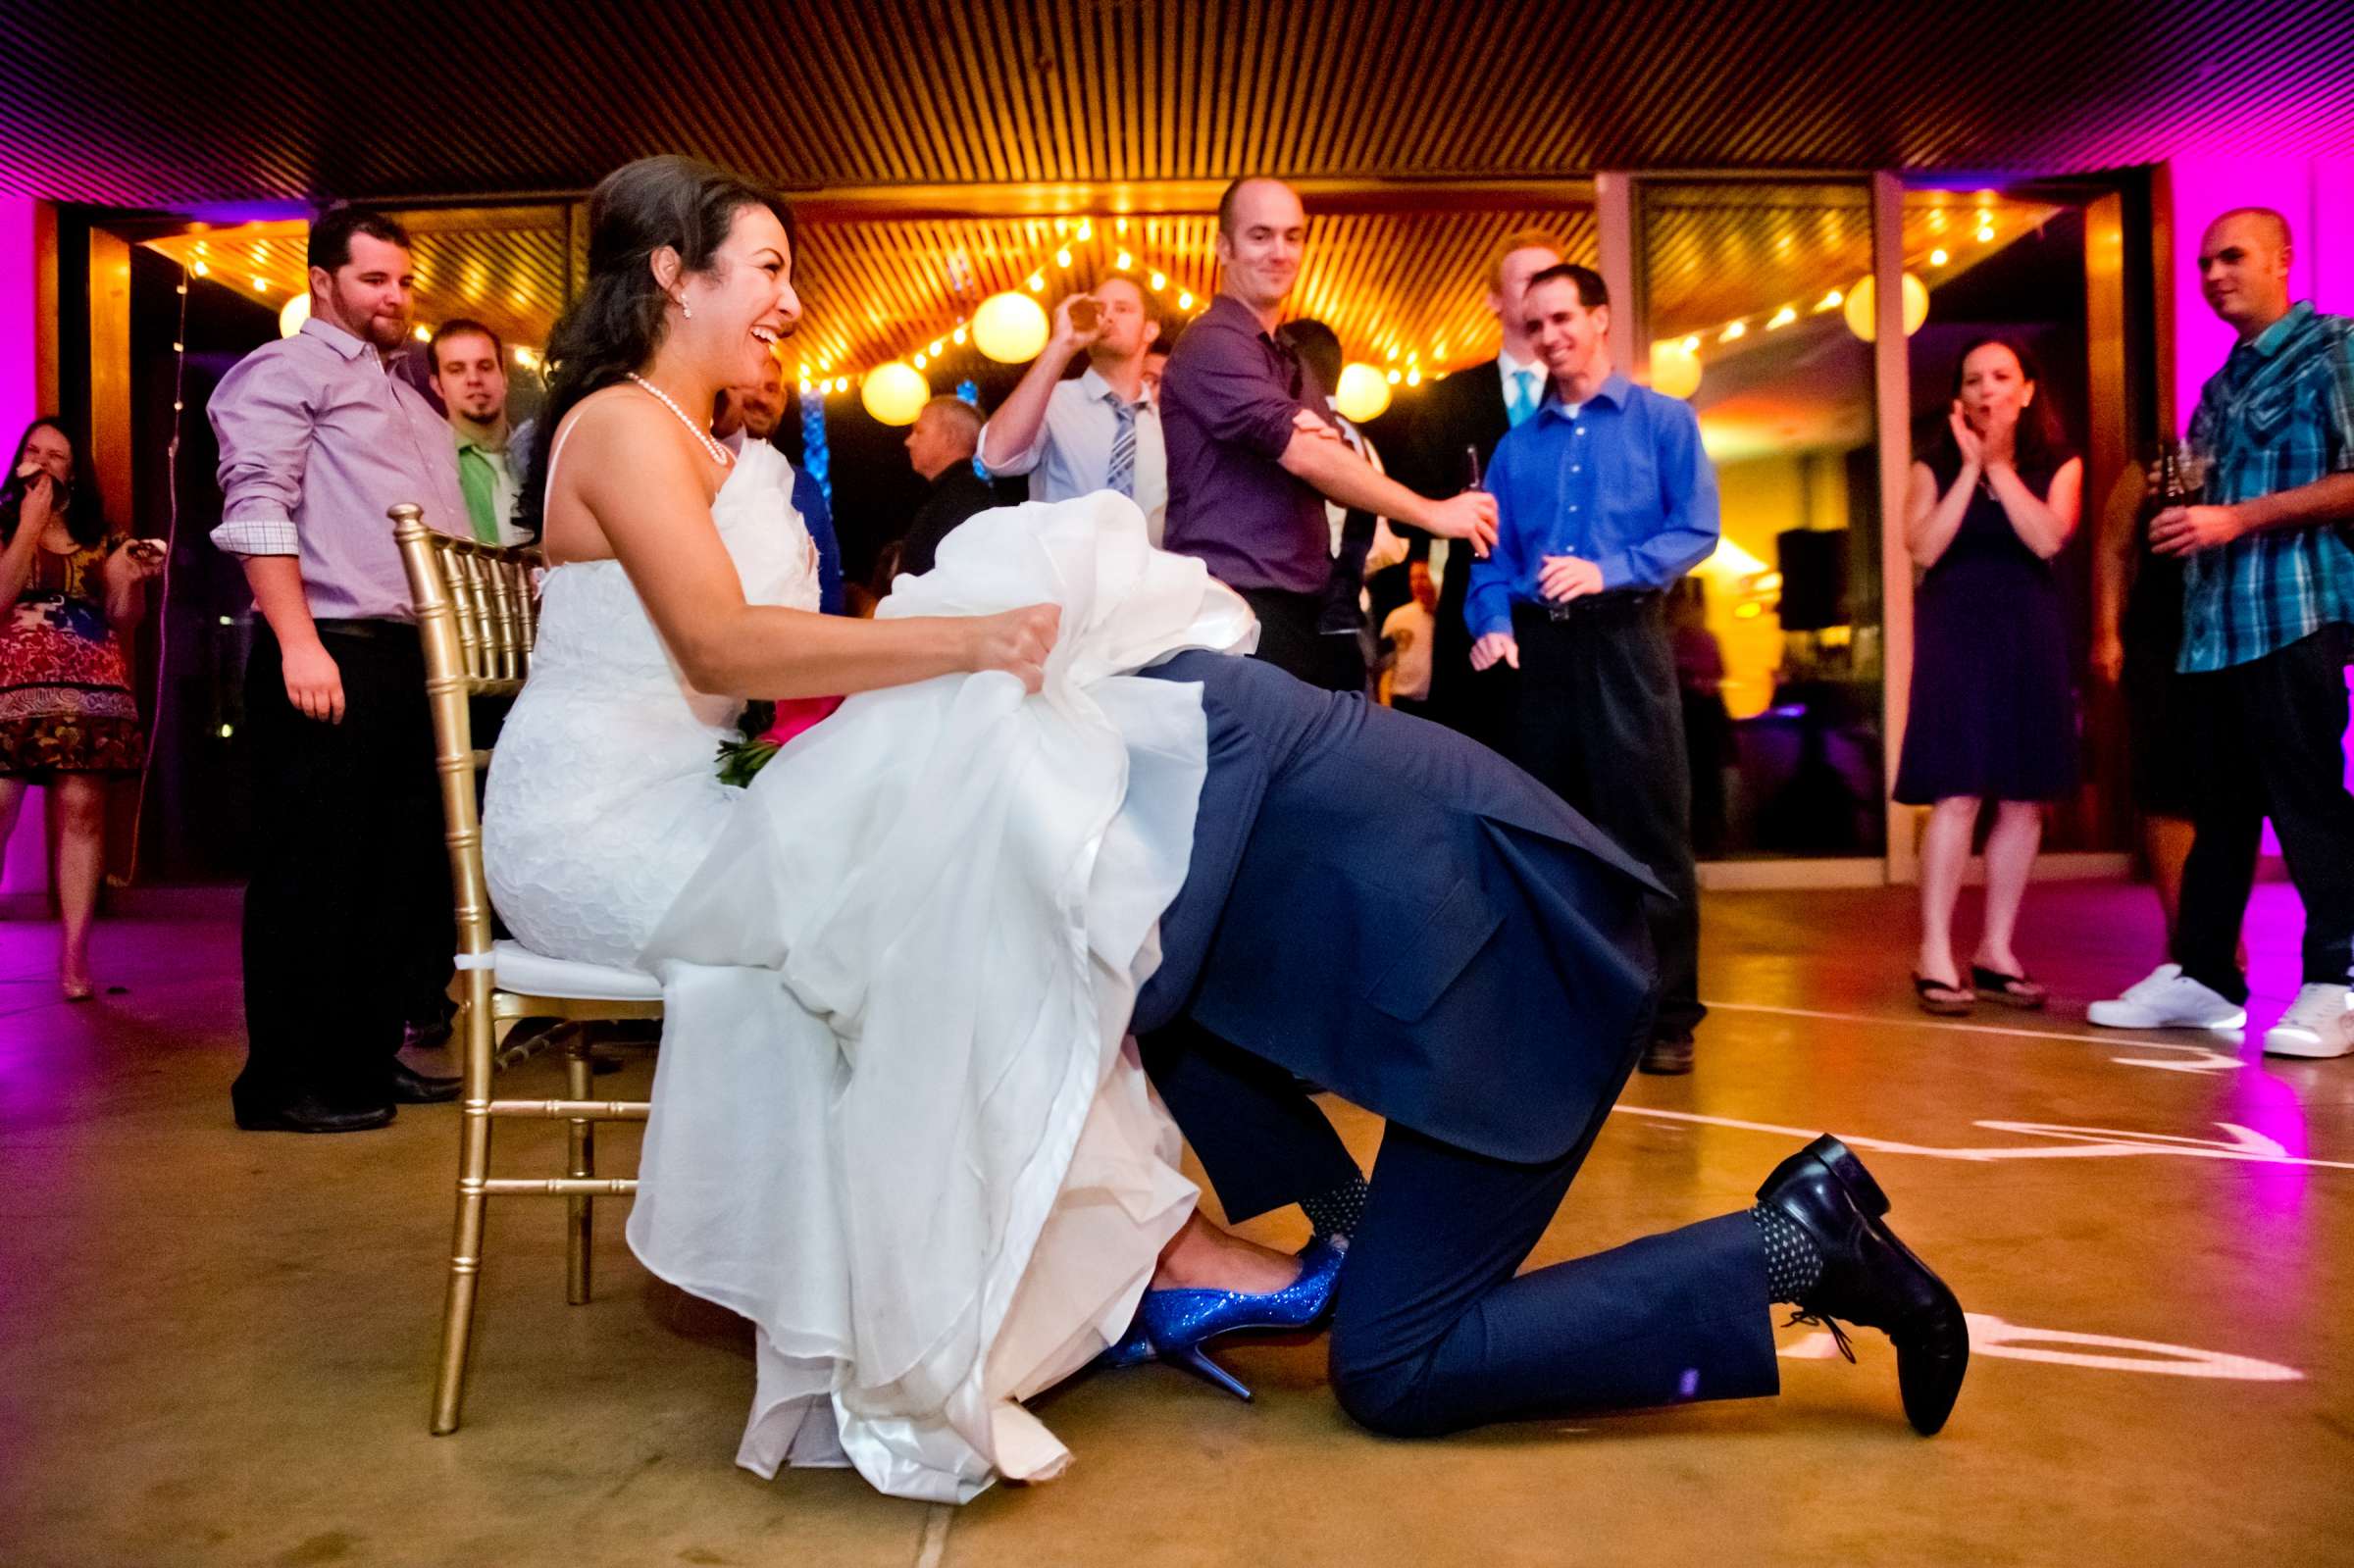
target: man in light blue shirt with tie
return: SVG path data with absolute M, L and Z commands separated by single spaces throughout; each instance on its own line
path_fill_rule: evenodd
M 1593 271 L 1564 263 L 1534 275 L 1523 297 L 1526 330 L 1548 368 L 1549 385 L 1540 408 L 1500 441 L 1486 479 L 1498 506 L 1498 542 L 1491 557 L 1473 565 L 1465 610 L 1475 670 L 1503 662 L 1522 673 L 1510 740 L 1514 759 L 1647 865 L 1671 896 L 1649 911 L 1663 987 L 1643 1069 L 1657 1074 L 1690 1071 L 1693 1032 L 1705 1013 L 1697 998 L 1698 891 L 1690 832 L 1690 782 L 1672 650 L 1664 617 L 1664 591 L 1714 551 L 1720 531 L 1715 479 L 1689 405 L 1632 383 L 1611 362 L 1606 286 Z
M 1092 294 L 1065 299 L 1055 313 L 1051 339 L 985 428 L 978 456 L 992 477 L 1028 475 L 1032 500 L 1055 501 L 1107 489 L 1129 496 L 1144 511 L 1151 542 L 1161 542 L 1167 499 L 1166 462 L 1158 409 L 1145 382 L 1143 365 L 1159 329 L 1143 287 L 1125 275 L 1105 279 Z M 1094 307 L 1095 325 L 1082 329 L 1073 320 L 1073 306 L 1083 299 Z M 1062 379 L 1071 360 L 1084 352 L 1089 368 L 1075 379 Z

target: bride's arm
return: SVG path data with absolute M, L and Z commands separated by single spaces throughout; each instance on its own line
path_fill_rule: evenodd
M 937 617 L 864 621 L 745 602 L 738 574 L 709 512 L 707 481 L 669 414 L 649 402 L 643 412 L 626 404 L 585 409 L 577 422 L 597 427 L 570 443 L 564 478 L 623 565 L 658 631 L 688 680 L 702 692 L 775 699 L 846 694 L 962 672 L 1000 669 L 1015 674 L 1035 692 L 1057 629 L 1059 607 L 1046 604 L 986 617 Z

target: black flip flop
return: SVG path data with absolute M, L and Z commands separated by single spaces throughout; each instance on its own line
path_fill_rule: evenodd
M 2010 975 L 1973 964 L 1971 971 L 1971 983 L 1978 997 L 2021 1010 L 2041 1010 L 2046 1004 L 2049 995 L 2046 988 L 2025 975 Z
M 1950 984 L 1929 979 L 1917 973 L 1912 977 L 1918 1004 L 1921 1010 L 1934 1016 L 1949 1017 L 1967 1016 L 1974 1009 L 1974 999 L 1967 988 L 1957 984 Z M 1940 991 L 1948 994 L 1939 997 L 1931 993 Z

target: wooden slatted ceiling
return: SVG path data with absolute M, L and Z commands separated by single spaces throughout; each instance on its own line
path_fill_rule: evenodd
M 1649 186 L 1643 217 L 1650 323 L 1655 339 L 1700 334 L 1703 360 L 1735 350 L 1744 339 L 1720 345 L 1715 338 L 1735 320 L 1754 334 L 1783 306 L 1793 307 L 1802 319 L 1815 314 L 1830 291 L 1844 291 L 1872 271 L 1868 198 L 1861 184 L 1736 184 L 1713 182 Z M 1917 191 L 1906 193 L 1903 225 L 1905 265 L 1932 287 L 2037 228 L 2058 209 L 2047 204 L 1981 192 Z
M 983 298 L 1042 277 L 1044 305 L 1113 272 L 1122 249 L 1141 282 L 1162 275 L 1157 305 L 1172 331 L 1203 306 L 1216 285 L 1209 215 L 1162 214 L 1091 220 L 1092 237 L 1078 238 L 1078 220 L 1049 218 L 814 222 L 803 224 L 793 281 L 804 302 L 804 326 L 788 352 L 789 368 L 814 376 L 858 375 L 884 360 L 921 352 L 940 339 L 946 351 L 932 378 L 943 386 L 979 368 L 975 349 L 947 341 Z M 1485 271 L 1496 245 L 1518 228 L 1540 228 L 1561 236 L 1573 260 L 1593 261 L 1596 242 L 1590 211 L 1515 209 L 1465 214 L 1319 214 L 1313 220 L 1292 314 L 1316 317 L 1334 328 L 1351 357 L 1434 370 L 1493 354 L 1498 332 L 1483 304 Z M 563 299 L 566 244 L 562 208 L 407 213 L 420 281 L 418 319 L 429 328 L 458 314 L 482 320 L 519 346 L 540 346 Z M 259 294 L 278 305 L 306 286 L 301 224 L 274 223 L 207 229 L 151 242 L 184 265 L 206 261 L 211 282 L 243 289 L 261 278 Z
M 567 257 L 563 208 L 463 209 L 395 213 L 411 231 L 419 286 L 417 320 L 429 329 L 459 315 L 485 323 L 511 345 L 537 349 L 567 296 Z M 277 306 L 307 289 L 304 223 L 283 221 L 200 228 L 148 243 L 192 271 L 200 262 L 207 270 L 201 283 L 238 289 Z
M 2297 0 L 1984 0 L 1972 6 L 1917 6 L 1890 0 L 727 0 L 655 8 L 607 0 L 413 0 L 400 11 L 396 59 L 361 61 L 366 42 L 323 53 L 315 9 L 281 0 L 218 7 L 132 7 L 114 2 L 15 15 L 0 65 L 0 190 L 121 205 L 579 190 L 631 156 L 688 150 L 797 188 L 957 182 L 1092 182 L 1216 178 L 1250 171 L 1374 179 L 1554 176 L 1612 168 L 1862 169 L 2057 174 L 2154 161 L 2182 151 L 2354 156 L 2354 7 Z M 413 74 L 405 99 L 386 83 L 385 65 Z M 460 76 L 462 111 L 437 89 Z
M 1122 249 L 1131 255 L 1130 275 L 1150 285 L 1155 273 L 1164 277 L 1155 301 L 1171 333 L 1204 305 L 1216 286 L 1210 215 L 1134 216 L 1123 234 L 1115 218 L 1093 217 L 1091 238 L 1079 239 L 1077 220 L 1014 219 L 803 224 L 794 278 L 806 319 L 788 355 L 790 367 L 815 377 L 857 374 L 888 358 L 911 356 L 943 340 L 948 377 L 972 366 L 970 344 L 958 350 L 951 333 L 987 296 L 1042 277 L 1044 306 L 1113 272 Z M 1318 214 L 1311 217 L 1305 263 L 1288 314 L 1314 317 L 1334 328 L 1350 357 L 1434 370 L 1493 355 L 1498 331 L 1484 305 L 1485 272 L 1495 248 L 1515 229 L 1540 228 L 1561 236 L 1571 259 L 1593 263 L 1597 245 L 1590 210 L 1515 210 L 1475 213 Z

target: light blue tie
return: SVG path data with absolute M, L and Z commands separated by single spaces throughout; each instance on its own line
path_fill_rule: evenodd
M 1513 373 L 1513 394 L 1508 413 L 1510 426 L 1516 428 L 1534 413 L 1537 405 L 1535 390 L 1535 372 L 1521 368 Z
M 1136 447 L 1136 407 L 1125 402 L 1115 393 L 1106 394 L 1115 416 L 1116 428 L 1107 469 L 1106 488 L 1133 499 Z

